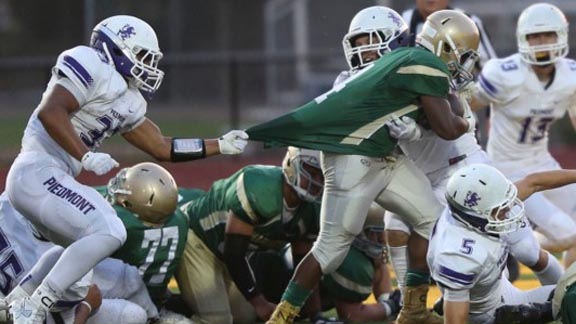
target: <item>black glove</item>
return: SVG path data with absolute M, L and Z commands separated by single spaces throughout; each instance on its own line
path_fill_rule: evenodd
M 545 324 L 553 321 L 551 301 L 544 303 L 532 303 L 517 305 L 506 305 L 502 306 L 496 310 L 494 324 Z

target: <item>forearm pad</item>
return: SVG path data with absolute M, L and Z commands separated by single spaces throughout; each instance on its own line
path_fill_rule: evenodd
M 238 234 L 226 234 L 223 255 L 224 253 L 224 260 L 230 274 L 236 285 L 245 298 L 248 300 L 261 293 L 257 286 L 255 278 L 249 263 L 246 257 L 246 253 L 250 242 L 250 236 Z
M 171 148 L 170 157 L 172 162 L 182 162 L 205 158 L 206 154 L 206 150 L 205 143 L 203 139 L 182 138 L 172 138 L 171 143 Z

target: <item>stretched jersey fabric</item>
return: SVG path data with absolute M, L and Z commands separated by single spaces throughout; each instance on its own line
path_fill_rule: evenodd
M 482 234 L 470 229 L 450 215 L 449 209 L 445 209 L 443 214 L 439 217 L 431 235 L 427 259 L 433 279 L 442 287 L 446 287 L 456 290 L 469 290 L 470 305 L 469 314 L 481 314 L 496 309 L 501 303 L 501 284 L 502 272 L 505 266 L 508 254 L 508 245 L 498 237 Z
M 71 120 L 75 131 L 90 150 L 96 150 L 105 139 L 119 132 L 126 132 L 134 128 L 144 121 L 147 104 L 139 90 L 129 86 L 120 74 L 108 63 L 106 58 L 94 49 L 86 46 L 79 46 L 65 51 L 60 54 L 55 65 L 52 70 L 52 75 L 44 95 L 57 85 L 64 87 L 75 97 L 80 106 L 79 111 L 72 115 Z M 34 151 L 47 153 L 56 159 L 69 174 L 77 176 L 82 168 L 80 162 L 71 156 L 51 138 L 38 118 L 38 107 L 30 118 L 22 140 L 22 152 Z
M 372 292 L 372 284 L 374 276 L 374 267 L 371 259 L 358 249 L 352 246 L 343 262 L 336 271 L 328 275 L 323 276 L 321 283 L 321 287 L 322 291 L 327 293 L 328 296 L 337 300 L 353 303 L 362 302 L 367 299 Z
M 308 103 L 285 115 L 268 122 L 246 129 L 251 140 L 264 141 L 267 146 L 289 145 L 334 153 L 380 157 L 388 155 L 396 145 L 396 140 L 390 136 L 384 124 L 395 117 L 406 115 L 416 118 L 419 96 L 426 95 L 446 98 L 449 90 L 449 75 L 446 65 L 437 57 L 427 50 L 419 48 L 400 48 L 386 55 L 327 92 Z
M 289 241 L 299 239 L 315 240 L 319 229 L 319 215 L 320 207 L 318 203 L 303 202 L 294 210 L 290 210 L 284 206 L 282 189 L 283 183 L 283 175 L 280 167 L 259 165 L 250 165 L 241 169 L 228 178 L 216 181 L 207 193 L 185 204 L 181 208 L 189 218 L 191 228 L 195 233 L 217 257 L 223 258 L 222 251 L 225 234 L 225 229 L 229 211 L 233 213 L 243 221 L 254 226 L 254 233 L 251 240 L 254 249 L 258 248 L 279 250 Z
M 152 227 L 143 223 L 135 214 L 120 206 L 114 205 L 115 211 L 124 224 L 127 232 L 127 240 L 112 256 L 138 268 L 141 275 L 153 300 L 162 298 L 181 258 L 187 238 L 188 228 L 188 219 L 178 208 L 161 227 Z M 105 196 L 106 189 L 102 187 L 97 190 Z

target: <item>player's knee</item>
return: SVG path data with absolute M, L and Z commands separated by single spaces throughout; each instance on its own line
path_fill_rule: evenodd
M 316 241 L 312 250 L 313 255 L 320 265 L 323 273 L 325 274 L 334 272 L 342 263 L 348 252 L 353 240 L 354 240 L 355 236 L 345 231 L 338 233 L 324 234 L 323 232 Z

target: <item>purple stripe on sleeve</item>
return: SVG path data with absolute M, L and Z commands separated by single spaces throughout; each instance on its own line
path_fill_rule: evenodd
M 459 283 L 465 285 L 469 285 L 473 283 L 475 276 L 474 274 L 464 274 L 443 266 L 440 266 L 439 271 L 439 275 L 454 282 Z
M 76 76 L 80 82 L 84 85 L 84 87 L 88 88 L 88 84 L 86 82 L 78 72 L 69 64 L 65 62 L 64 61 L 64 66 L 68 67 Z
M 65 63 L 68 63 L 68 67 L 69 67 L 74 71 L 76 75 L 84 81 L 83 83 L 87 87 L 91 84 L 93 83 L 93 79 L 86 69 L 77 61 L 72 57 L 67 55 L 65 55 L 63 59 Z
M 483 89 L 491 95 L 494 96 L 498 92 L 495 86 L 490 83 L 481 73 L 479 76 L 479 82 Z

